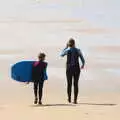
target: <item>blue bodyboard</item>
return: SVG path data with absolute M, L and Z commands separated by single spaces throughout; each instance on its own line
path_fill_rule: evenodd
M 21 82 L 33 82 L 32 79 L 32 69 L 33 63 L 36 61 L 23 61 L 19 62 L 15 64 L 11 67 L 11 78 L 14 80 Z M 44 74 L 44 80 L 47 80 L 48 78 L 46 71 L 45 69 Z

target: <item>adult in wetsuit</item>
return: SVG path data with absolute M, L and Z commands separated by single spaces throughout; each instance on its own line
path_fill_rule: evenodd
M 68 102 L 71 103 L 71 99 L 72 83 L 72 78 L 74 78 L 74 83 L 73 81 L 74 85 L 74 104 L 77 104 L 78 90 L 78 83 L 81 69 L 83 69 L 85 64 L 85 61 L 83 56 L 81 50 L 75 47 L 75 40 L 72 38 L 71 38 L 68 43 L 65 49 L 62 51 L 61 55 L 63 58 L 66 54 L 67 56 L 66 70 L 67 84 L 67 90 L 68 98 Z M 82 63 L 81 68 L 79 62 L 79 58 L 81 59 Z

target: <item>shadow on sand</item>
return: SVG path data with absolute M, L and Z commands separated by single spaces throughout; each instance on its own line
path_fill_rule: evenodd
M 108 103 L 110 104 L 105 103 L 101 104 L 97 103 L 79 103 L 77 104 L 50 104 L 36 105 L 30 105 L 30 107 L 65 107 L 69 106 L 73 107 L 83 105 L 89 105 L 94 106 L 92 105 L 97 106 L 116 106 L 118 104 L 114 104 Z
M 101 103 L 103 104 L 97 103 L 79 103 L 79 105 L 90 105 L 103 106 L 116 106 L 118 104 L 106 103 Z
M 52 107 L 50 106 L 54 107 L 58 107 L 59 105 L 59 107 L 72 106 L 77 106 L 73 104 L 43 104 L 41 105 L 30 105 L 30 107 Z

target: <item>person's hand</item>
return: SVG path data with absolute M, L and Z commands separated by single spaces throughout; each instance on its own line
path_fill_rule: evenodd
M 66 45 L 66 48 L 70 47 L 69 46 L 68 42 Z
M 83 66 L 82 64 L 81 69 L 84 69 L 84 65 Z
M 26 82 L 26 84 L 29 84 L 31 82 Z

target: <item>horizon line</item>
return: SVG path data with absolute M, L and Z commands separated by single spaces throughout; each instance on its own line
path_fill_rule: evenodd
M 75 23 L 76 21 L 76 23 L 84 21 L 82 20 L 0 20 L 0 23 L 14 23 L 14 22 L 18 23 L 16 22 L 21 23 L 23 22 L 28 23 L 68 23 L 66 22 L 71 23 Z

